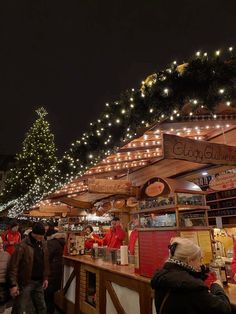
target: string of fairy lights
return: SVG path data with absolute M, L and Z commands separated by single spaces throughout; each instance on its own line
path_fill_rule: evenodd
M 34 202 L 38 201 L 48 193 L 48 191 L 58 185 L 59 174 L 57 166 L 56 150 L 53 135 L 50 131 L 50 127 L 48 121 L 44 118 L 47 114 L 46 110 L 42 107 L 36 110 L 38 117 L 26 136 L 22 146 L 22 150 L 16 157 L 16 168 L 11 169 L 6 181 L 4 189 L 0 196 L 2 205 L 1 204 L 0 211 L 8 208 L 8 216 L 15 216 L 31 206 Z
M 105 104 L 105 109 L 97 121 L 91 123 L 88 132 L 84 133 L 81 138 L 71 144 L 71 148 L 65 154 L 61 162 L 61 167 L 65 175 L 68 179 L 82 175 L 99 163 L 106 157 L 117 152 L 122 144 L 132 141 L 140 136 L 140 132 L 148 128 L 154 123 L 165 121 L 174 122 L 179 121 L 182 117 L 182 110 L 187 103 L 192 109 L 186 114 L 189 118 L 194 117 L 197 110 L 208 110 L 213 119 L 218 117 L 214 114 L 214 109 L 219 102 L 223 102 L 229 107 L 233 105 L 232 101 L 235 99 L 235 86 L 233 81 L 236 76 L 236 70 L 235 57 L 233 53 L 233 47 L 230 47 L 224 52 L 218 49 L 212 56 L 205 52 L 198 51 L 192 59 L 187 63 L 178 65 L 176 61 L 173 61 L 168 68 L 163 71 L 150 75 L 146 80 L 142 81 L 141 86 L 138 90 L 133 89 L 125 91 L 121 96 L 119 100 Z
M 123 168 L 127 169 L 146 165 L 149 157 L 157 158 L 162 154 L 160 136 L 156 131 L 153 138 L 149 136 L 147 131 L 155 124 L 162 123 L 175 123 L 187 119 L 191 120 L 198 116 L 200 111 L 205 112 L 211 119 L 217 121 L 213 128 L 217 129 L 218 116 L 215 112 L 216 106 L 220 103 L 224 103 L 226 107 L 231 108 L 235 105 L 236 88 L 235 84 L 236 72 L 236 60 L 233 47 L 223 50 L 218 50 L 211 54 L 198 50 L 188 62 L 179 64 L 175 61 L 171 62 L 166 69 L 148 76 L 137 90 L 133 88 L 122 93 L 118 100 L 106 103 L 103 111 L 96 121 L 90 123 L 88 131 L 82 134 L 81 138 L 72 143 L 69 150 L 65 154 L 52 171 L 57 178 L 52 185 L 46 185 L 43 194 L 40 189 L 50 176 L 49 172 L 46 177 L 41 176 L 39 182 L 35 181 L 31 188 L 25 195 L 16 199 L 15 206 L 4 204 L 0 207 L 0 211 L 10 206 L 9 215 L 15 215 L 43 199 L 47 193 L 52 193 L 56 190 L 65 189 L 64 184 L 69 184 L 85 175 L 113 171 Z M 188 128 L 176 131 L 177 136 L 183 134 L 191 137 L 191 132 Z M 203 139 L 200 128 L 195 130 L 194 139 Z M 136 141 L 145 132 L 142 140 Z M 27 166 L 32 170 L 33 163 Z M 28 146 L 23 153 L 27 154 Z M 121 150 L 127 150 L 124 154 Z M 42 145 L 42 149 L 47 148 Z

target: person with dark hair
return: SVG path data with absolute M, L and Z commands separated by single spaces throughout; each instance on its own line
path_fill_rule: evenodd
M 46 314 L 46 307 L 43 290 L 47 288 L 48 284 L 49 268 L 48 250 L 47 245 L 44 239 L 45 230 L 44 226 L 41 222 L 37 222 L 32 226 L 32 231 L 22 242 L 18 244 L 11 258 L 8 270 L 8 281 L 11 296 L 15 299 L 12 312 L 14 314 L 29 314 L 33 313 L 42 314 Z
M 98 245 L 102 245 L 103 240 L 99 238 L 99 236 L 95 234 L 92 226 L 91 225 L 87 225 L 84 229 L 85 243 L 85 249 L 89 250 L 92 249 L 94 243 L 98 243 Z
M 155 303 L 157 314 L 164 314 L 183 313 L 192 314 L 231 314 L 231 306 L 229 300 L 224 291 L 222 284 L 219 280 L 215 280 L 210 286 L 210 288 L 205 284 L 206 274 L 201 264 L 202 258 L 202 252 L 199 246 L 194 243 L 190 240 L 185 238 L 176 237 L 171 240 L 169 247 L 169 258 L 164 265 L 162 269 L 158 270 L 154 275 L 151 281 L 151 285 L 155 292 Z
M 14 220 L 10 223 L 9 229 L 6 232 L 2 234 L 2 237 L 5 249 L 10 255 L 12 255 L 15 249 L 16 244 L 18 244 L 21 240 L 21 235 L 19 231 L 18 232 L 19 226 L 18 221 Z
M 108 248 L 113 249 L 119 249 L 123 242 L 125 238 L 126 234 L 121 225 L 119 217 L 114 217 L 111 221 L 111 227 L 109 231 L 105 236 L 103 239 L 103 245 L 107 245 Z
M 60 289 L 61 285 L 63 269 L 62 261 L 63 257 L 63 253 L 66 239 L 66 234 L 62 232 L 56 232 L 50 236 L 50 238 L 47 242 L 49 256 L 50 274 L 48 280 L 48 287 L 45 291 L 45 298 L 47 309 L 47 313 L 49 314 L 53 314 L 55 310 L 54 299 L 54 293 Z
M 55 229 L 54 223 L 52 221 L 48 221 L 45 226 L 45 239 L 47 239 L 48 240 L 51 236 L 57 232 Z

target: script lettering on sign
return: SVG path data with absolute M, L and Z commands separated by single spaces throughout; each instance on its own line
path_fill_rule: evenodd
M 210 142 L 194 140 L 173 135 L 163 134 L 163 142 L 164 156 L 165 158 L 178 159 L 185 160 L 197 163 L 208 164 L 234 165 L 236 165 L 236 147 L 222 144 L 210 143 Z
M 94 179 L 92 178 L 88 180 L 88 188 L 89 192 L 98 193 L 117 194 L 133 195 L 132 194 L 132 185 L 130 181 L 124 180 L 119 180 L 99 179 Z

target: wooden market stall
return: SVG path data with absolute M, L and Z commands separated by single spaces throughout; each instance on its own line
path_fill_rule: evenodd
M 88 214 L 119 216 L 127 233 L 132 215 L 139 215 L 142 228 L 139 231 L 139 240 L 136 249 L 136 263 L 128 266 L 121 266 L 109 263 L 101 258 L 93 259 L 89 256 L 65 256 L 64 261 L 64 274 L 63 289 L 57 294 L 56 303 L 68 313 L 82 313 L 87 314 L 100 313 L 104 314 L 123 313 L 155 313 L 153 302 L 153 293 L 150 288 L 150 278 L 154 270 L 163 263 L 168 254 L 167 245 L 171 237 L 178 235 L 190 238 L 200 245 L 205 253 L 206 258 L 205 262 L 209 263 L 214 247 L 212 246 L 213 232 L 208 223 L 212 224 L 212 206 L 216 205 L 218 210 L 224 210 L 223 203 L 235 196 L 223 195 L 221 191 L 210 192 L 205 188 L 200 189 L 196 183 L 204 170 L 211 173 L 213 178 L 215 174 L 233 171 L 236 164 L 236 116 L 233 107 L 230 113 L 224 114 L 225 108 L 222 104 L 217 108 L 215 117 L 208 113 L 183 116 L 178 122 L 165 121 L 155 124 L 138 137 L 126 143 L 113 153 L 109 155 L 100 162 L 89 168 L 85 174 L 51 195 L 49 199 L 53 202 L 59 201 L 62 206 L 67 206 L 67 213 L 60 212 L 60 216 L 69 216 L 71 211 L 84 211 Z M 230 296 L 235 296 L 236 288 L 231 285 L 227 288 L 231 299 L 231 303 L 235 306 L 235 300 Z M 37 212 L 42 212 L 45 204 L 40 204 Z M 211 199 L 211 194 L 216 195 L 216 199 Z

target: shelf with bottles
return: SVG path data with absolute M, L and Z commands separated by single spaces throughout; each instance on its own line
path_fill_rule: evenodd
M 159 211 L 153 211 L 139 212 L 141 227 L 146 228 L 170 227 L 183 227 L 204 226 L 208 226 L 208 220 L 206 208 L 205 210 L 194 209 L 182 210 L 178 210 L 178 207 L 174 208 L 172 207 L 171 209 Z
M 223 225 L 227 225 L 232 224 L 235 222 L 236 216 L 236 189 L 234 188 L 230 189 L 218 191 L 212 191 L 207 194 L 206 198 L 206 202 L 210 207 L 209 211 L 208 212 L 209 224 L 212 225 L 216 225 L 216 220 L 214 220 L 218 217 L 222 217 L 222 221 Z
M 236 206 L 231 207 L 217 208 L 212 208 L 208 211 L 208 215 L 209 217 L 214 216 L 227 216 L 231 215 L 232 216 L 236 216 Z
M 205 193 L 197 186 L 191 182 L 158 177 L 151 179 L 143 185 L 140 194 L 140 198 L 137 209 L 134 213 L 132 210 L 132 214 L 137 214 L 144 219 L 147 219 L 146 225 L 149 227 L 164 227 L 169 226 L 184 227 L 202 225 L 207 226 L 208 222 L 206 213 L 210 206 L 206 206 Z M 190 221 L 193 217 L 194 222 Z
M 208 191 L 206 197 L 206 201 L 207 203 L 215 200 L 217 201 L 227 199 L 236 198 L 236 190 L 234 187 L 233 189 L 229 189 L 220 191 Z
M 148 210 L 155 210 L 170 209 L 176 207 L 186 206 L 186 205 L 190 207 L 206 206 L 205 205 L 204 195 L 199 194 L 183 193 L 177 193 L 174 195 L 161 196 L 154 198 L 147 198 L 139 202 L 138 209 L 143 212 L 147 211 Z

